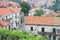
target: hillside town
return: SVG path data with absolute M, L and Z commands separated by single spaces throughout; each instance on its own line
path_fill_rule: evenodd
M 2 28 L 12 30 L 18 30 L 16 29 L 23 31 L 25 31 L 29 33 L 32 33 L 36 36 L 41 36 L 39 37 L 44 36 L 46 40 L 60 40 L 60 0 L 0 0 L 0 28 Z

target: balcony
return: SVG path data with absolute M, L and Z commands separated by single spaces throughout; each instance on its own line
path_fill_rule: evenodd
M 54 35 L 56 33 L 48 32 L 38 32 L 39 35 L 44 35 L 42 34 L 47 35 Z M 60 36 L 59 34 L 56 34 L 56 36 Z
M 9 21 L 13 18 L 8 18 L 10 19 L 1 19 L 4 21 Z
M 60 35 L 60 29 L 56 29 L 56 34 Z
M 9 21 L 13 18 L 8 18 L 10 19 L 6 19 L 6 21 Z

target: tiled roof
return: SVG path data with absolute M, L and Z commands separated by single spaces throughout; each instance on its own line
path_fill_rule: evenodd
M 7 8 L 0 8 L 0 15 L 12 14 L 11 13 L 13 12 Z
M 10 10 L 16 13 L 19 12 L 19 9 L 18 9 L 14 7 L 9 7 Z
M 56 25 L 60 25 L 60 17 L 54 17 L 54 24 Z
M 8 22 L 2 21 L 0 19 L 0 25 L 3 26 L 8 26 L 10 24 Z
M 0 2 L 0 6 L 7 6 L 5 7 L 9 6 L 9 3 L 8 2 Z
M 11 4 L 15 3 L 18 4 L 15 2 L 9 2 L 11 3 L 7 2 L 0 2 L 0 16 L 3 15 L 14 13 L 20 12 L 19 9 L 15 8 L 17 7 L 9 6 L 9 4 L 13 3 Z
M 59 18 L 57 19 L 57 17 L 55 18 L 54 17 L 43 17 L 43 16 L 42 17 L 39 17 L 39 16 L 28 16 L 26 18 L 25 24 L 32 24 L 33 25 L 33 24 L 35 25 L 38 24 L 38 25 L 60 25 L 60 21 Z M 59 20 L 59 21 L 58 20 Z
M 19 6 L 19 4 L 15 2 L 0 2 L 1 7 L 2 6 L 6 6 L 4 5 L 9 6 L 11 5 L 9 4 Z
M 9 2 L 7 3 L 12 4 L 18 6 L 20 5 L 16 2 Z
M 44 17 L 32 16 L 27 16 L 26 19 L 25 23 L 28 24 L 37 24 L 48 25 L 52 25 L 54 20 L 53 19 L 52 17 Z

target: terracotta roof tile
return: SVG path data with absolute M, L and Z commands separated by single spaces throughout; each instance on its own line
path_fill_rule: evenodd
M 53 17 L 44 17 L 32 16 L 27 16 L 26 19 L 25 23 L 28 24 L 37 24 L 48 25 L 53 25 L 54 22 L 52 21 L 54 21 Z
M 20 5 L 16 2 L 9 2 L 7 3 L 12 4 L 18 6 Z
M 60 25 L 60 17 L 56 18 L 58 17 L 54 17 L 54 24 L 56 25 Z
M 3 15 L 14 13 L 20 12 L 20 10 L 15 7 L 9 6 L 10 3 L 11 3 L 15 3 L 16 2 L 12 2 L 8 3 L 10 2 L 0 2 L 0 16 Z M 16 4 L 17 4 L 18 3 L 16 3 Z
M 9 3 L 7 2 L 0 2 L 0 6 L 9 6 Z
M 14 7 L 9 7 L 10 10 L 17 13 L 17 12 L 21 11 L 20 10 Z
M 10 13 L 12 13 L 11 10 L 10 10 L 6 8 L 0 8 L 0 15 L 12 14 Z
M 37 25 L 35 24 L 44 25 L 60 25 L 60 17 L 47 17 L 41 16 L 43 17 L 33 16 L 27 16 L 26 19 L 25 24 L 33 24 Z
M 0 26 L 8 26 L 10 24 L 8 22 L 2 21 L 0 19 Z

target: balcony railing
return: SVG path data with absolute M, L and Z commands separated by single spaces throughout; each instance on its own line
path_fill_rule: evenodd
M 53 35 L 60 36 L 60 34 L 55 34 L 52 32 L 38 32 L 38 34 L 43 35 L 43 34 L 48 35 Z
M 9 21 L 13 18 L 8 18 L 10 19 L 3 19 L 3 21 Z

